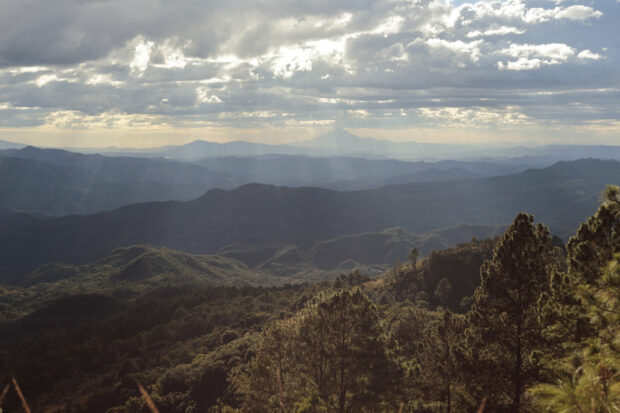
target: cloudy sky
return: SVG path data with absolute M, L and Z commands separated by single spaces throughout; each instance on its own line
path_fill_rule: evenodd
M 338 126 L 360 135 L 399 140 L 451 142 L 491 142 L 620 144 L 620 0 L 519 0 L 495 1 L 433 0 L 254 0 L 1 0 L 0 5 L 0 139 L 42 145 L 109 146 L 144 146 L 186 142 L 196 139 L 223 141 L 240 139 L 273 143 L 306 139 Z

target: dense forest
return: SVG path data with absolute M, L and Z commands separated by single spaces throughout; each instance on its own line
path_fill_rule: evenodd
M 137 295 L 135 282 L 129 295 L 120 290 L 82 293 L 77 289 L 20 318 L 0 324 L 0 386 L 8 385 L 0 398 L 5 412 L 19 411 L 23 404 L 11 381 L 15 377 L 24 398 L 36 412 L 151 412 L 137 384 L 141 382 L 160 412 L 280 412 L 285 413 L 352 412 L 615 412 L 620 410 L 620 188 L 608 186 L 598 211 L 584 222 L 566 245 L 532 216 L 521 212 L 500 237 L 467 242 L 420 258 L 417 249 L 411 251 L 409 262 L 398 264 L 378 279 L 355 272 L 341 275 L 334 281 L 274 286 L 196 284 L 190 276 L 185 283 L 160 283 Z

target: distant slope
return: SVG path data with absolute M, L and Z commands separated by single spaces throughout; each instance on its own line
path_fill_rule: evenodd
M 412 248 L 417 248 L 422 257 L 434 250 L 441 250 L 469 241 L 473 238 L 481 239 L 492 238 L 502 233 L 505 227 L 502 225 L 488 226 L 461 225 L 419 235 L 397 227 L 389 228 L 382 231 L 346 235 L 318 242 L 306 250 L 293 246 L 286 246 L 276 252 L 267 260 L 259 265 L 259 269 L 270 274 L 300 278 L 304 277 L 308 278 L 317 273 L 336 272 L 342 273 L 359 269 L 368 274 L 381 273 L 395 263 L 408 261 L 408 255 Z
M 450 181 L 457 180 L 482 178 L 488 176 L 495 176 L 508 175 L 498 170 L 497 174 L 491 174 L 487 175 L 480 172 L 473 172 L 477 169 L 473 161 L 470 168 L 458 168 L 442 169 L 432 168 L 405 175 L 379 178 L 373 177 L 366 180 L 353 180 L 334 182 L 325 185 L 322 187 L 339 190 L 358 190 L 376 188 L 386 186 L 410 183 Z M 520 168 L 514 168 L 519 170 L 513 172 L 521 172 Z
M 270 144 L 240 141 L 220 143 L 202 140 L 197 140 L 184 145 L 173 147 L 156 148 L 141 152 L 136 149 L 126 149 L 127 154 L 139 154 L 143 156 L 163 156 L 174 159 L 191 160 L 229 156 L 250 156 L 279 154 L 280 155 L 305 155 L 322 157 L 327 156 L 341 156 L 402 159 L 407 160 L 459 158 L 482 149 L 488 149 L 489 145 L 462 145 L 412 142 L 399 142 L 390 140 L 359 137 L 343 129 L 337 129 L 308 140 L 284 144 Z M 100 153 L 121 154 L 122 150 L 115 152 L 104 150 Z
M 30 271 L 38 265 L 55 260 L 81 262 L 97 257 L 118 246 L 142 243 L 164 246 L 192 253 L 214 253 L 227 244 L 280 245 L 294 244 L 306 248 L 318 241 L 347 234 L 381 231 L 385 228 L 397 226 L 419 233 L 464 223 L 484 225 L 504 224 L 511 221 L 517 212 L 526 210 L 564 235 L 576 230 L 577 224 L 596 210 L 600 193 L 608 183 L 617 183 L 620 178 L 620 162 L 610 161 L 583 160 L 572 162 L 562 162 L 541 170 L 529 170 L 520 174 L 482 179 L 399 185 L 361 191 L 341 192 L 316 188 L 289 188 L 255 184 L 246 185 L 230 191 L 212 190 L 200 198 L 185 202 L 166 202 L 138 204 L 95 215 L 52 218 L 18 216 L 0 220 L 0 274 L 4 278 Z
M 21 144 L 7 141 L 3 140 L 0 140 L 0 150 L 9 149 L 17 149 L 25 147 L 26 145 Z
M 0 322 L 40 308 L 38 318 L 46 318 L 46 303 L 57 307 L 67 297 L 95 294 L 119 298 L 125 300 L 162 288 L 195 288 L 221 286 L 279 285 L 292 282 L 332 279 L 340 275 L 357 269 L 368 275 L 380 275 L 396 262 L 405 262 L 411 248 L 416 247 L 424 257 L 434 250 L 441 250 L 469 241 L 474 237 L 478 239 L 493 237 L 503 231 L 503 225 L 494 227 L 463 225 L 420 235 L 414 234 L 401 228 L 390 228 L 380 232 L 348 235 L 319 242 L 306 249 L 290 245 L 269 252 L 259 246 L 232 246 L 218 251 L 217 255 L 198 255 L 146 245 L 138 245 L 116 248 L 102 257 L 81 265 L 54 262 L 42 265 L 29 274 L 17 279 L 12 286 L 0 284 Z M 253 251 L 255 257 L 266 252 L 268 257 L 249 265 L 240 261 L 248 258 Z M 85 302 L 87 309 L 91 307 Z
M 153 158 L 111 157 L 94 154 L 84 154 L 56 149 L 43 149 L 30 146 L 19 150 L 8 150 L 0 152 L 0 156 L 35 160 L 65 167 L 78 168 L 96 174 L 97 178 L 103 180 L 111 182 L 154 182 L 209 186 L 228 186 L 239 182 L 229 182 L 229 177 L 197 165 L 174 161 L 162 158 Z
M 246 286 L 275 284 L 275 278 L 258 271 L 249 269 L 247 265 L 230 257 L 206 255 L 194 255 L 168 249 L 144 245 L 134 245 L 115 249 L 104 256 L 83 265 L 74 265 L 58 262 L 42 265 L 30 274 L 18 280 L 18 284 L 10 286 L 0 284 L 0 323 L 3 319 L 15 317 L 17 313 L 29 313 L 47 303 L 55 304 L 59 298 L 89 294 L 102 294 L 127 300 L 161 288 L 195 288 L 222 286 Z M 48 308 L 39 311 L 43 318 Z
M 305 141 L 282 144 L 270 144 L 238 141 L 222 143 L 199 140 L 183 145 L 144 149 L 124 148 L 82 149 L 86 151 L 118 156 L 164 157 L 189 161 L 228 156 L 253 156 L 278 154 L 283 155 L 305 155 L 321 157 L 334 156 L 360 157 L 381 159 L 420 160 L 434 161 L 441 159 L 477 160 L 486 159 L 503 159 L 518 157 L 528 158 L 529 162 L 543 163 L 547 165 L 562 160 L 574 160 L 591 157 L 595 158 L 620 160 L 620 146 L 572 145 L 517 146 L 485 144 L 446 144 L 409 141 L 396 141 L 385 139 L 362 138 L 342 129 L 336 129 L 327 133 Z
M 336 129 L 325 134 L 309 140 L 291 145 L 325 154 L 345 156 L 370 156 L 409 160 L 415 159 L 420 160 L 452 159 L 471 160 L 478 160 L 483 158 L 500 159 L 519 157 L 530 157 L 529 162 L 533 161 L 551 163 L 564 160 L 576 160 L 586 158 L 592 158 L 614 160 L 620 160 L 620 146 L 588 145 L 558 145 L 528 146 L 487 145 L 483 144 L 450 144 L 428 143 L 409 141 L 397 141 L 358 137 L 343 129 Z
M 483 152 L 484 156 L 495 158 L 515 157 L 530 158 L 538 157 L 539 159 L 544 158 L 551 160 L 573 160 L 587 158 L 591 158 L 613 160 L 620 160 L 620 146 L 602 145 L 545 145 L 536 147 L 512 147 L 507 150 L 503 149 L 488 149 Z
M 117 158 L 106 157 L 99 155 L 84 155 L 61 150 L 43 149 L 28 147 L 23 149 L 0 151 L 0 207 L 28 211 L 40 212 L 51 215 L 61 215 L 90 213 L 117 208 L 121 206 L 139 202 L 163 200 L 186 200 L 194 198 L 202 194 L 208 189 L 216 187 L 231 187 L 235 181 L 219 173 L 210 171 L 200 166 L 161 159 Z
M 244 263 L 229 257 L 210 255 L 194 255 L 164 248 L 145 245 L 132 245 L 132 246 L 116 248 L 104 256 L 84 265 L 78 266 L 57 262 L 40 266 L 32 273 L 20 281 L 20 285 L 29 286 L 41 283 L 63 283 L 53 288 L 69 288 L 73 285 L 82 289 L 88 286 L 90 291 L 104 291 L 140 289 L 193 284 L 206 286 L 227 285 L 253 285 L 266 281 L 266 277 L 261 278 L 256 272 L 251 271 Z
M 203 158 L 210 158 L 228 156 L 250 156 L 272 154 L 286 154 L 299 153 L 301 152 L 286 145 L 274 145 L 237 141 L 224 143 L 220 143 L 199 140 L 174 148 L 167 149 L 161 152 L 162 155 L 172 159 L 191 160 L 195 160 Z
M 468 153 L 487 147 L 480 145 L 459 145 L 411 142 L 399 142 L 369 138 L 360 138 L 342 129 L 336 129 L 332 131 L 309 140 L 285 144 L 269 144 L 239 141 L 221 143 L 199 140 L 172 148 L 168 147 L 142 154 L 146 156 L 155 154 L 173 159 L 194 160 L 226 156 L 249 156 L 278 154 L 283 155 L 342 156 L 406 159 L 443 159 L 456 157 L 461 158 L 464 153 Z
M 443 159 L 455 157 L 461 157 L 462 153 L 471 151 L 483 146 L 477 145 L 462 145 L 412 142 L 401 142 L 358 137 L 343 129 L 336 129 L 325 134 L 309 140 L 296 143 L 293 146 L 336 155 L 389 157 L 399 159 Z
M 437 162 L 408 162 L 391 159 L 369 159 L 339 156 L 327 157 L 315 157 L 292 155 L 268 155 L 249 157 L 225 157 L 205 159 L 196 162 L 210 170 L 238 178 L 246 183 L 253 182 L 286 186 L 317 186 L 340 190 L 376 188 L 390 184 L 487 177 L 517 173 L 529 168 L 530 164 L 504 164 L 489 162 L 443 161 Z
M 86 155 L 62 150 L 27 147 L 22 149 L 0 151 L 0 207 L 56 215 L 93 213 L 139 202 L 194 199 L 212 188 L 231 188 L 242 184 L 255 182 L 291 186 L 320 186 L 338 189 L 366 189 L 393 183 L 442 180 L 453 178 L 500 175 L 525 170 L 525 165 L 505 165 L 483 162 L 444 161 L 435 163 L 419 162 L 415 163 L 392 160 L 369 160 L 360 158 L 338 157 L 317 158 L 305 156 L 277 155 L 246 157 L 228 157 L 203 159 L 198 165 L 161 158 L 111 157 L 99 155 Z
M 145 201 L 179 199 L 190 199 L 204 192 L 209 186 L 174 183 L 151 182 L 130 180 L 110 182 L 99 178 L 97 174 L 78 167 L 64 166 L 28 159 L 0 157 L 0 206 L 6 210 L 10 209 L 43 213 L 51 215 L 84 214 L 117 208 L 124 205 Z

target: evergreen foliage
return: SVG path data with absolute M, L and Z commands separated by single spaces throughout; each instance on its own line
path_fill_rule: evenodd
M 561 368 L 554 383 L 544 383 L 533 388 L 531 392 L 539 409 L 546 412 L 582 412 L 609 413 L 620 410 L 620 254 L 616 254 L 615 258 L 603 269 L 599 285 L 583 284 L 573 292 L 581 301 L 592 324 L 597 330 L 596 335 L 585 342 L 583 346 L 558 362 Z
M 309 404 L 329 412 L 377 412 L 386 392 L 390 387 L 391 367 L 385 351 L 383 332 L 376 307 L 359 289 L 352 292 L 342 290 L 327 296 L 320 296 L 313 300 L 293 318 L 276 322 L 262 333 L 256 347 L 256 355 L 249 365 L 235 376 L 234 381 L 245 396 L 241 410 L 251 412 L 289 412 L 294 406 L 297 411 L 308 411 Z
M 485 384 L 480 388 L 474 388 L 473 392 L 489 399 L 488 411 L 503 411 L 516 413 L 529 410 L 523 396 L 526 388 L 540 378 L 542 368 L 538 355 L 544 348 L 543 326 L 539 319 L 538 300 L 549 284 L 548 265 L 551 239 L 548 229 L 540 224 L 534 225 L 533 216 L 521 213 L 515 219 L 498 242 L 491 261 L 486 261 L 481 270 L 482 282 L 474 296 L 474 301 L 468 316 L 469 321 L 468 338 L 473 357 L 486 380 L 478 382 Z M 499 371 L 503 374 L 492 374 Z

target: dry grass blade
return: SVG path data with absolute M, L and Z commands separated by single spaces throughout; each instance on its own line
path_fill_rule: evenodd
M 31 411 L 24 396 L 18 383 L 16 379 L 14 377 L 12 380 L 15 389 L 22 403 L 22 405 L 26 413 L 31 413 Z
M 159 413 L 159 411 L 156 406 L 154 402 L 143 386 L 142 387 L 141 383 L 136 380 L 136 383 L 151 412 L 154 413 Z
M 10 383 L 7 383 L 7 384 L 4 388 L 1 394 L 0 395 L 0 409 L 2 405 L 10 387 Z
M 399 413 L 403 413 L 404 405 L 405 404 L 401 402 L 399 410 Z
M 482 402 L 478 410 L 477 409 L 477 413 L 483 413 L 484 408 L 486 403 L 486 398 L 487 397 L 483 398 Z

